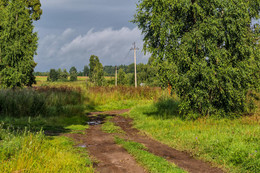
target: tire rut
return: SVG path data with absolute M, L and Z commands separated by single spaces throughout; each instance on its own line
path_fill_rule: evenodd
M 140 143 L 144 144 L 148 149 L 148 151 L 158 156 L 162 157 L 171 162 L 172 162 L 181 168 L 189 172 L 194 173 L 223 173 L 224 171 L 219 168 L 213 167 L 208 163 L 196 159 L 189 155 L 188 153 L 176 150 L 168 146 L 141 134 L 140 131 L 132 127 L 132 119 L 123 117 L 121 116 L 115 116 L 112 121 L 123 130 L 126 132 L 126 139 L 127 139 Z
M 86 135 L 76 134 L 69 134 L 69 137 L 73 138 L 81 144 L 77 146 L 83 146 L 87 149 L 92 160 L 97 160 L 94 165 L 95 171 L 102 173 L 146 173 L 145 169 L 141 167 L 129 153 L 125 149 L 118 145 L 114 141 L 114 135 L 106 133 L 101 130 L 101 127 L 105 117 L 104 114 L 112 116 L 115 115 L 115 112 L 105 112 L 91 113 L 90 116 L 91 121 L 101 122 L 101 125 L 96 125 L 90 126 L 90 128 L 86 130 Z M 122 113 L 129 110 L 121 111 L 118 113 Z M 100 117 L 99 114 L 103 114 Z
M 132 119 L 123 117 L 118 115 L 130 111 L 127 109 L 125 110 L 118 110 L 103 112 L 93 112 L 88 114 L 90 122 L 99 122 L 98 124 L 94 123 L 86 131 L 86 135 L 78 134 L 67 134 L 66 136 L 72 137 L 72 138 L 81 144 L 77 146 L 84 146 L 88 151 L 90 155 L 93 160 L 98 160 L 98 162 L 95 162 L 94 166 L 97 171 L 101 173 L 143 173 L 148 172 L 138 164 L 135 160 L 125 149 L 118 145 L 114 141 L 114 134 L 105 133 L 101 129 L 102 124 L 107 116 L 113 116 L 114 118 L 110 120 L 116 125 L 120 127 L 127 134 L 116 134 L 126 139 L 141 143 L 147 147 L 148 151 L 156 155 L 164 158 L 170 162 L 175 164 L 181 168 L 191 173 L 224 173 L 224 171 L 219 168 L 214 167 L 209 163 L 198 160 L 194 158 L 188 153 L 176 150 L 149 137 L 145 135 L 140 133 L 140 131 L 132 127 Z

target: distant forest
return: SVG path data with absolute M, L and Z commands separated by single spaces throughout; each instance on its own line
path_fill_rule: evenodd
M 152 65 L 152 58 L 150 58 L 147 64 L 142 64 L 144 63 L 137 64 L 137 73 L 138 85 L 142 84 L 150 86 L 156 86 L 163 85 L 160 81 L 158 77 L 158 69 L 157 67 Z M 134 63 L 133 63 L 129 65 L 121 65 L 117 66 L 117 68 L 119 84 L 126 85 L 124 84 L 133 85 L 134 83 Z M 115 76 L 115 72 L 116 66 L 108 65 L 110 66 L 104 66 L 103 69 L 103 75 L 107 77 L 113 77 Z M 88 76 L 89 78 L 89 66 L 86 65 L 83 70 L 79 71 L 78 72 L 76 68 L 77 74 L 77 76 Z M 37 76 L 49 76 L 49 72 L 35 72 L 34 75 Z M 57 71 L 62 71 L 62 69 L 58 69 Z
M 103 68 L 104 72 L 104 76 L 106 76 L 110 77 L 115 76 L 115 66 L 109 65 L 108 66 L 104 66 Z M 134 73 L 134 63 L 133 63 L 129 65 L 121 65 L 117 66 L 117 70 L 122 69 L 126 73 Z M 137 64 L 137 71 L 140 72 L 144 71 L 146 66 L 148 65 L 144 64 L 140 63 L 141 64 Z M 34 72 L 34 76 L 48 76 L 49 72 L 49 71 L 47 72 Z M 87 76 L 84 73 L 84 69 L 80 71 L 78 71 L 78 76 Z

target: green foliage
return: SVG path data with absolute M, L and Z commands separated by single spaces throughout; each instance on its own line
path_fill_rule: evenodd
M 70 74 L 75 73 L 77 73 L 77 70 L 75 66 L 74 66 L 70 68 L 69 72 Z
M 59 75 L 58 71 L 57 71 L 54 69 L 50 69 L 49 75 L 47 79 L 49 81 L 54 82 L 58 80 L 59 79 Z
M 126 77 L 126 73 L 122 70 L 124 69 L 119 69 L 118 74 L 118 84 L 121 85 L 125 85 L 127 81 Z
M 83 76 L 88 76 L 90 72 L 90 70 L 88 66 L 84 66 L 83 72 Z
M 60 69 L 56 70 L 54 69 L 50 69 L 50 72 L 48 74 L 47 81 L 54 82 L 59 81 L 57 80 L 63 81 L 67 81 L 69 76 L 69 75 L 66 69 L 63 70 L 63 71 Z
M 34 76 L 48 76 L 48 72 L 34 72 L 34 74 L 33 72 Z
M 110 66 L 112 65 L 108 66 L 104 66 L 103 70 L 105 71 L 103 72 L 107 75 L 104 76 L 115 76 L 115 66 Z
M 89 60 L 90 64 L 89 62 L 90 73 L 89 75 L 90 81 L 94 83 L 95 85 L 100 86 L 104 85 L 105 80 L 104 77 L 104 73 L 102 64 L 100 62 L 98 57 L 94 55 L 91 55 L 90 59 Z
M 37 33 L 34 32 L 33 20 L 39 17 L 41 13 L 39 0 L 36 4 L 36 2 L 21 0 L 0 0 L 0 21 L 1 19 L 0 28 L 0 80 L 2 87 L 6 88 L 10 87 L 11 88 L 26 86 L 30 86 L 35 83 L 35 78 L 33 75 L 34 68 L 36 64 L 33 59 L 33 57 L 36 53 L 37 45 Z
M 159 73 L 164 85 L 171 84 L 175 90 L 181 101 L 180 105 L 181 111 L 187 114 L 192 111 L 204 115 L 219 114 L 223 116 L 233 113 L 240 113 L 247 112 L 249 107 L 247 97 L 248 91 L 253 90 L 259 87 L 259 69 L 260 65 L 259 32 L 257 24 L 253 27 L 252 19 L 259 20 L 260 2 L 256 0 L 243 1 L 239 0 L 214 0 L 209 1 L 199 0 L 185 1 L 187 0 L 174 1 L 166 0 L 140 0 L 134 20 L 144 35 L 144 49 L 152 53 L 159 68 Z
M 228 172 L 260 172 L 260 128 L 260 116 L 244 117 L 236 119 L 230 119 L 202 118 L 194 120 L 184 120 L 179 117 L 178 113 L 171 108 L 175 106 L 171 102 L 164 100 L 159 103 L 151 104 L 144 106 L 139 106 L 131 110 L 129 116 L 134 119 L 134 123 L 136 128 L 141 130 L 157 140 L 179 150 L 191 152 L 194 156 L 210 162 L 215 163 L 228 169 Z
M 84 172 L 93 173 L 94 171 L 89 157 L 84 149 L 76 148 L 73 146 L 74 144 L 71 140 L 65 137 L 56 137 L 48 138 L 44 136 L 43 132 L 33 133 L 27 131 L 21 132 L 12 132 L 12 131 L 3 129 L 2 125 L 0 125 L 0 172 L 4 173 L 11 172 L 33 172 L 37 173 L 46 172 Z
M 68 80 L 69 74 L 66 69 L 63 69 L 63 70 L 60 75 L 59 75 L 61 80 L 64 81 Z
M 39 20 L 41 15 L 42 15 L 41 5 L 40 0 L 22 0 L 26 3 L 26 7 L 29 8 L 30 14 L 33 20 Z
M 165 159 L 158 156 L 152 154 L 148 152 L 145 146 L 139 143 L 138 143 L 131 141 L 125 141 L 125 140 L 118 137 L 115 138 L 116 143 L 122 145 L 130 154 L 134 156 L 137 161 L 138 162 L 146 168 L 149 172 L 154 173 L 164 172 L 171 173 L 184 173 L 187 171 L 182 170 L 172 163 L 170 163 L 166 160 Z
M 107 120 L 104 124 L 103 123 L 101 128 L 104 132 L 109 133 L 124 133 L 124 131 L 118 126 L 114 125 L 114 123 L 109 120 L 113 117 L 111 117 L 107 118 Z
M 71 67 L 69 71 L 70 75 L 70 81 L 77 81 L 77 71 L 76 67 L 72 66 L 74 67 Z

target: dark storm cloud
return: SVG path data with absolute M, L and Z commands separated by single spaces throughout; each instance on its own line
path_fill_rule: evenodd
M 89 56 L 93 54 L 100 56 L 101 61 L 104 65 L 127 64 L 132 63 L 131 54 L 129 54 L 127 58 L 123 58 L 128 53 L 132 43 L 136 41 L 141 48 L 142 42 L 141 32 L 137 29 L 135 25 L 129 22 L 134 16 L 137 0 L 46 0 L 42 2 L 43 14 L 40 21 L 36 21 L 36 30 L 38 33 L 40 38 L 39 43 L 38 54 L 35 59 L 38 64 L 35 71 L 47 71 L 51 68 L 69 68 L 72 66 L 76 66 L 80 71 L 86 63 L 87 65 Z M 139 62 L 147 62 L 147 56 L 145 56 L 141 53 L 139 53 Z

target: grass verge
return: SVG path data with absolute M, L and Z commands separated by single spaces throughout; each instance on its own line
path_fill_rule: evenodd
M 162 158 L 154 155 L 146 151 L 146 148 L 142 144 L 130 141 L 127 141 L 118 137 L 115 137 L 115 142 L 120 145 L 121 145 L 133 156 L 134 156 L 138 163 L 139 163 L 146 168 L 145 169 L 152 173 L 159 173 L 163 172 L 172 173 L 184 173 L 185 171 L 177 167 L 173 164 Z
M 47 172 L 85 172 L 90 173 L 94 172 L 91 162 L 87 154 L 85 149 L 77 148 L 73 146 L 74 144 L 69 138 L 65 137 L 46 137 L 42 132 L 32 133 L 27 131 L 21 132 L 12 132 L 9 130 L 4 129 L 0 127 L 0 173 L 17 172 L 32 172 L 36 173 Z
M 191 152 L 194 156 L 221 166 L 227 168 L 229 172 L 260 172 L 260 116 L 245 117 L 234 119 L 223 119 L 205 118 L 194 120 L 185 120 L 180 118 L 175 114 L 167 114 L 161 115 L 159 110 L 157 104 L 148 104 L 150 105 L 136 107 L 130 112 L 129 116 L 134 119 L 134 123 L 136 128 L 144 132 L 150 136 L 170 146 L 179 150 L 185 150 Z M 168 111 L 173 113 L 175 111 Z M 164 109 L 170 109 L 169 107 Z

